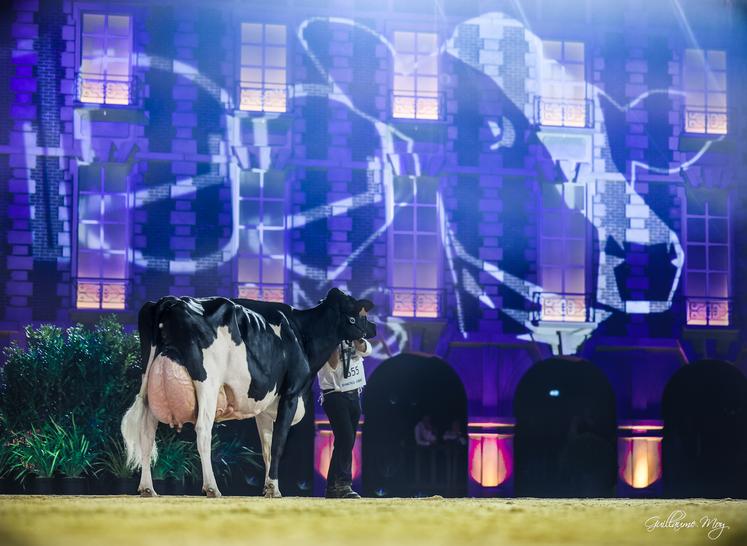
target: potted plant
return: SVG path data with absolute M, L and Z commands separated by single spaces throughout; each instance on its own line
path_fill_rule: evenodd
M 95 475 L 97 476 L 100 486 L 99 491 L 106 494 L 136 494 L 138 482 L 137 478 L 133 477 L 133 472 L 127 461 L 127 456 L 123 441 L 120 437 L 110 437 L 100 452 L 99 457 L 95 464 Z
M 186 481 L 197 473 L 199 458 L 194 443 L 179 439 L 175 431 L 169 430 L 158 438 L 157 442 L 158 452 L 158 457 L 153 467 L 152 472 L 156 491 L 171 495 L 180 494 L 186 494 L 187 488 Z
M 25 489 L 33 494 L 56 494 L 54 479 L 60 460 L 60 448 L 57 436 L 51 431 L 49 425 L 41 429 L 32 428 L 30 432 L 18 436 L 11 442 L 10 449 L 10 470 L 18 481 L 23 483 Z
M 95 454 L 85 434 L 76 426 L 75 419 L 71 417 L 69 427 L 63 427 L 54 421 L 50 422 L 52 433 L 56 436 L 60 452 L 58 470 L 62 477 L 61 482 L 61 493 L 68 495 L 80 495 L 88 493 L 88 483 L 83 474 L 91 469 Z

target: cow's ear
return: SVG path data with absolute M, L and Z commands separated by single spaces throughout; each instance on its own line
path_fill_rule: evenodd
M 369 312 L 374 306 L 373 302 L 367 299 L 361 299 L 356 301 L 356 312 L 360 312 L 362 310 L 366 310 L 364 311 Z
M 325 299 L 332 301 L 339 299 L 342 296 L 344 296 L 344 294 L 338 287 L 334 287 L 329 290 Z

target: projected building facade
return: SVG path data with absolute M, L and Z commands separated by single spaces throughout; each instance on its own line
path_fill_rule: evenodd
M 375 300 L 383 334 L 370 365 L 403 351 L 437 354 L 458 371 L 467 393 L 474 466 L 474 492 L 486 474 L 485 487 L 500 487 L 510 476 L 511 399 L 518 379 L 533 362 L 555 353 L 583 355 L 605 369 L 617 393 L 622 453 L 644 452 L 655 461 L 661 390 L 677 367 L 700 356 L 719 356 L 747 368 L 747 346 L 742 335 L 747 293 L 737 290 L 745 269 L 745 171 L 744 52 L 737 48 L 736 10 L 687 1 L 678 12 L 657 3 L 622 2 L 601 8 L 591 1 L 573 0 L 561 11 L 557 2 L 336 2 L 290 0 L 283 2 L 182 3 L 155 7 L 143 2 L 16 2 L 0 23 L 0 109 L 0 326 L 4 341 L 18 337 L 26 324 L 51 321 L 63 325 L 114 312 L 131 325 L 140 304 L 166 294 L 246 296 L 309 307 L 333 284 Z M 633 487 L 651 487 L 656 464 L 645 475 L 627 459 L 620 463 Z M 499 473 L 482 453 L 502 454 Z

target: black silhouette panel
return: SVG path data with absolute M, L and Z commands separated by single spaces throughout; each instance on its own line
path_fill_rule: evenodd
M 617 476 L 615 397 L 611 385 L 602 371 L 588 361 L 572 357 L 555 357 L 537 363 L 529 369 L 519 383 L 514 400 L 516 423 L 514 444 L 515 492 L 517 496 L 550 497 L 610 497 L 614 495 Z
M 385 361 L 373 373 L 364 393 L 363 406 L 364 413 L 362 467 L 363 492 L 367 496 L 392 497 L 424 496 L 437 494 L 450 497 L 467 496 L 467 397 L 460 378 L 448 364 L 439 358 L 412 354 L 401 354 Z M 415 427 L 426 415 L 430 420 L 436 441 L 431 446 L 418 446 L 415 441 Z M 461 441 L 450 440 L 447 431 L 461 431 Z
M 728 362 L 716 360 L 702 360 L 683 367 L 672 377 L 664 391 L 663 400 L 664 433 L 662 451 L 665 494 L 672 497 L 747 498 L 747 380 L 740 370 Z

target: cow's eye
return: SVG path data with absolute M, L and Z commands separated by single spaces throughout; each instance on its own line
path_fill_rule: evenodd
M 348 317 L 348 319 L 350 323 L 351 324 L 355 324 L 355 318 L 353 317 Z

